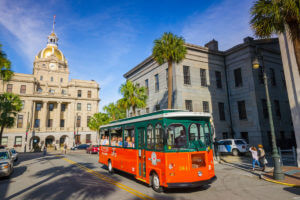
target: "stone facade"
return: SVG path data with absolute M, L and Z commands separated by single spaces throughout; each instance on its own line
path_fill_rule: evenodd
M 18 113 L 14 127 L 9 129 L 4 129 L 2 144 L 8 147 L 14 147 L 19 151 L 24 151 L 26 144 L 26 151 L 31 151 L 45 146 L 58 149 L 66 143 L 69 148 L 80 143 L 97 143 L 97 135 L 95 131 L 91 131 L 87 126 L 89 118 L 93 116 L 94 113 L 98 112 L 99 96 L 99 84 L 94 81 L 89 81 L 73 79 L 69 80 L 69 68 L 68 63 L 62 52 L 58 48 L 57 43 L 58 39 L 54 32 L 48 37 L 48 45 L 36 55 L 33 67 L 33 74 L 27 74 L 15 73 L 11 80 L 5 83 L 1 79 L 0 93 L 9 92 L 20 95 L 20 97 L 23 102 L 23 109 Z
M 252 68 L 252 62 L 257 53 L 255 49 L 259 48 L 264 58 L 264 63 L 268 76 L 274 76 L 275 84 L 269 84 L 269 89 L 271 96 L 277 139 L 291 142 L 293 138 L 293 128 L 291 124 L 291 116 L 288 101 L 283 72 L 279 47 L 277 39 L 261 40 L 254 40 L 249 37 L 244 39 L 244 43 L 237 45 L 226 51 L 218 51 L 218 41 L 213 40 L 203 47 L 186 43 L 187 51 L 186 58 L 178 64 L 173 63 L 173 109 L 185 109 L 197 112 L 210 112 L 212 115 L 212 121 L 214 128 L 215 137 L 218 139 L 231 137 L 240 138 L 245 138 L 251 144 L 257 144 L 261 143 L 268 148 L 270 145 L 270 138 L 268 137 L 269 125 L 268 120 L 264 113 L 265 108 L 264 104 L 265 94 L 264 86 L 260 81 L 260 71 Z M 157 110 L 167 108 L 167 63 L 159 66 L 151 56 L 145 60 L 124 75 L 125 78 L 148 88 L 149 93 L 146 108 L 137 111 L 138 115 Z M 274 104 L 276 100 L 276 109 Z M 268 72 L 272 71 L 272 75 Z M 129 115 L 133 114 L 129 111 Z

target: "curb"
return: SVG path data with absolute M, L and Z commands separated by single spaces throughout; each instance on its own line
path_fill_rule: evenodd
M 260 178 L 266 181 L 274 183 L 288 186 L 293 187 L 297 187 L 298 188 L 299 187 L 300 189 L 300 185 L 286 183 L 278 181 L 273 180 L 265 177 L 266 176 L 261 175 Z

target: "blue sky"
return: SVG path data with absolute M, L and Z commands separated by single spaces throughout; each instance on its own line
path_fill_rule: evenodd
M 59 39 L 59 48 L 67 58 L 70 70 L 70 78 L 89 80 L 96 80 L 100 85 L 100 109 L 109 103 L 114 102 L 120 98 L 119 89 L 120 85 L 125 82 L 123 74 L 141 62 L 151 54 L 154 39 L 158 38 L 165 32 L 172 32 L 185 38 L 186 42 L 203 46 L 207 42 L 214 38 L 219 41 L 219 49 L 225 50 L 241 42 L 245 36 L 254 36 L 249 26 L 249 10 L 254 0 L 181 0 L 158 0 L 115 1 L 67 0 L 50 0 L 46 1 L 38 0 L 24 0 L 20 1 L 10 0 L 0 0 L 0 42 L 12 63 L 13 71 L 20 73 L 32 73 L 33 63 L 36 54 L 46 46 L 47 37 L 52 31 L 53 15 L 56 15 L 56 22 L 55 31 Z

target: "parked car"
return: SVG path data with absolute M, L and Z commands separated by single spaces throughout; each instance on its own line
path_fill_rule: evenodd
M 86 149 L 86 153 L 90 153 L 90 154 L 94 153 L 98 153 L 99 149 L 99 145 L 91 145 Z
M 8 177 L 12 174 L 13 170 L 13 160 L 11 152 L 9 150 L 1 149 L 0 150 L 0 177 Z
M 18 152 L 16 152 L 16 150 L 12 148 L 11 147 L 10 151 L 12 155 L 13 160 L 16 161 L 18 160 Z
M 80 150 L 87 149 L 89 146 L 89 144 L 81 144 L 77 146 L 71 148 L 71 150 L 73 150 L 82 149 Z
M 249 146 L 245 140 L 243 139 L 222 139 L 224 140 L 220 140 L 217 142 L 218 146 L 218 152 L 221 153 L 230 153 L 234 156 L 240 155 L 238 154 L 240 153 L 246 153 L 248 150 L 248 146 Z

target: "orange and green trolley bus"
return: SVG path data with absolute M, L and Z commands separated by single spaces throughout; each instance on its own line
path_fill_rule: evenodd
M 210 122 L 210 113 L 191 112 L 179 110 L 162 110 L 156 112 L 134 117 L 119 120 L 100 127 L 100 135 L 99 162 L 107 166 L 109 172 L 113 173 L 114 169 L 123 171 L 132 175 L 137 179 L 150 185 L 156 192 L 161 192 L 163 188 L 198 187 L 198 186 L 211 184 L 216 178 L 214 170 L 211 127 Z

